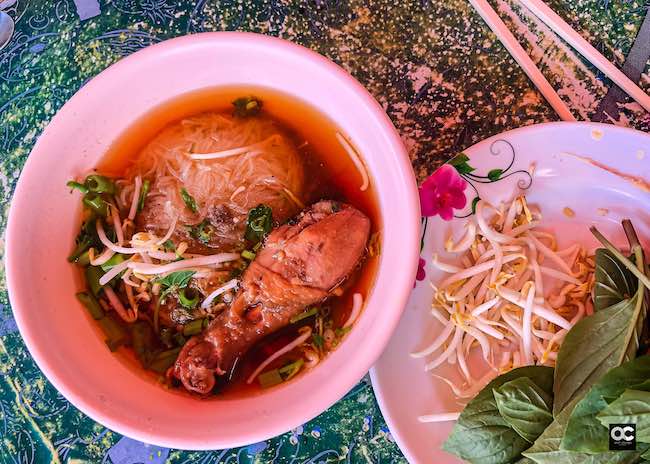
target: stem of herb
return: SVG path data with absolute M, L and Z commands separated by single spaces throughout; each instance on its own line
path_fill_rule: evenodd
M 85 194 L 88 192 L 88 189 L 82 184 L 78 182 L 74 181 L 70 181 L 65 184 L 72 189 L 76 189 Z
M 115 193 L 115 184 L 108 178 L 104 176 L 98 175 L 89 175 L 86 179 L 84 184 L 88 191 L 96 193 L 107 193 L 111 195 Z

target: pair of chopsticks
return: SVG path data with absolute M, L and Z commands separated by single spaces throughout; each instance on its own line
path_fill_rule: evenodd
M 558 15 L 541 0 L 518 0 L 528 9 L 584 57 L 608 77 L 646 110 L 650 112 L 650 96 L 640 88 L 574 30 Z M 549 103 L 563 121 L 576 121 L 570 110 L 561 99 L 518 41 L 486 0 L 468 0 L 485 21 Z

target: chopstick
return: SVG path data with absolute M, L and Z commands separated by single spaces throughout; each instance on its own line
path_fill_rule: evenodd
M 638 103 L 646 110 L 650 112 L 650 95 L 647 94 L 581 36 L 574 30 L 558 15 L 541 0 L 520 0 L 520 2 L 542 21 L 546 24 L 585 58 L 595 66 Z
M 547 101 L 563 121 L 576 121 L 576 119 L 548 81 L 534 63 L 525 50 L 492 8 L 486 0 L 469 0 L 472 5 L 475 9 L 482 17 L 501 42 L 521 67 Z

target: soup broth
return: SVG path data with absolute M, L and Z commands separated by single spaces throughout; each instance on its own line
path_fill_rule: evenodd
M 111 147 L 92 175 L 75 185 L 84 193 L 85 221 L 71 259 L 84 268 L 88 288 L 81 302 L 100 307 L 101 317 L 92 311 L 110 345 L 127 364 L 171 386 L 193 385 L 194 379 L 179 381 L 178 355 L 208 342 L 200 338 L 223 318 L 219 312 L 232 312 L 247 293 L 246 272 L 254 273 L 263 258 L 279 227 L 300 232 L 306 219 L 313 231 L 338 214 L 357 213 L 370 221 L 368 239 L 363 242 L 363 251 L 349 272 L 318 300 L 293 313 L 286 324 L 269 328 L 263 337 L 250 343 L 222 373 L 217 365 L 215 386 L 198 383 L 195 391 L 229 397 L 251 394 L 291 379 L 313 368 L 345 339 L 363 302 L 370 294 L 379 260 L 381 220 L 372 179 L 365 191 L 360 188 L 364 180 L 357 164 L 339 138 L 345 134 L 322 114 L 298 99 L 265 88 L 251 86 L 206 89 L 183 95 L 157 107 L 133 124 Z M 267 303 L 262 299 L 247 307 L 241 318 L 267 317 Z M 225 150 L 219 145 L 224 137 L 239 137 L 239 127 L 249 144 L 239 153 L 237 144 L 229 144 Z M 272 230 L 255 237 L 255 218 L 262 224 L 266 219 Z M 93 233 L 93 223 L 101 240 L 102 232 L 117 251 L 102 247 Z M 96 192 L 95 183 L 111 182 L 115 191 Z M 184 263 L 199 262 L 207 256 L 214 262 L 184 268 Z M 98 288 L 96 281 L 112 272 L 116 276 Z M 275 355 L 302 337 L 306 340 L 279 356 Z M 123 334 L 121 340 L 111 340 L 111 328 Z M 231 285 L 207 304 L 211 294 Z M 82 250 L 86 233 L 92 246 Z M 146 253 L 132 253 L 138 247 L 148 248 Z

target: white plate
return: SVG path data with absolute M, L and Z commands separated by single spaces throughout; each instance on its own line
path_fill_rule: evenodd
M 441 381 L 424 371 L 425 359 L 412 359 L 408 354 L 424 346 L 438 334 L 442 326 L 429 314 L 433 292 L 428 281 L 438 282 L 442 274 L 431 267 L 431 254 L 437 252 L 443 259 L 452 260 L 452 256 L 444 251 L 444 242 L 450 231 L 458 238 L 463 224 L 462 216 L 471 212 L 471 203 L 476 194 L 493 204 L 512 199 L 523 186 L 529 203 L 540 205 L 543 216 L 543 228 L 555 231 L 561 247 L 578 241 L 589 248 L 595 248 L 597 243 L 588 230 L 588 225 L 596 224 L 600 230 L 622 245 L 621 218 L 630 217 L 643 241 L 650 238 L 650 182 L 650 152 L 650 135 L 628 129 L 592 123 L 550 123 L 513 130 L 485 140 L 465 151 L 468 158 L 467 164 L 476 169 L 464 177 L 470 183 L 465 190 L 468 206 L 464 211 L 455 211 L 455 218 L 447 223 L 438 216 L 428 218 L 421 257 L 425 259 L 426 279 L 417 283 L 397 330 L 383 355 L 371 371 L 371 378 L 379 404 L 393 436 L 410 463 L 442 464 L 461 462 L 457 458 L 440 450 L 454 423 L 421 424 L 417 419 L 419 415 L 462 410 L 449 388 Z M 447 366 L 436 369 L 435 373 L 458 379 L 454 370 Z M 469 367 L 478 375 L 481 362 L 477 358 Z M 502 170 L 499 180 L 491 181 L 487 177 L 489 171 L 496 179 L 496 169 Z M 534 169 L 532 179 L 526 173 L 532 165 Z M 574 217 L 568 217 L 565 207 L 574 212 Z

